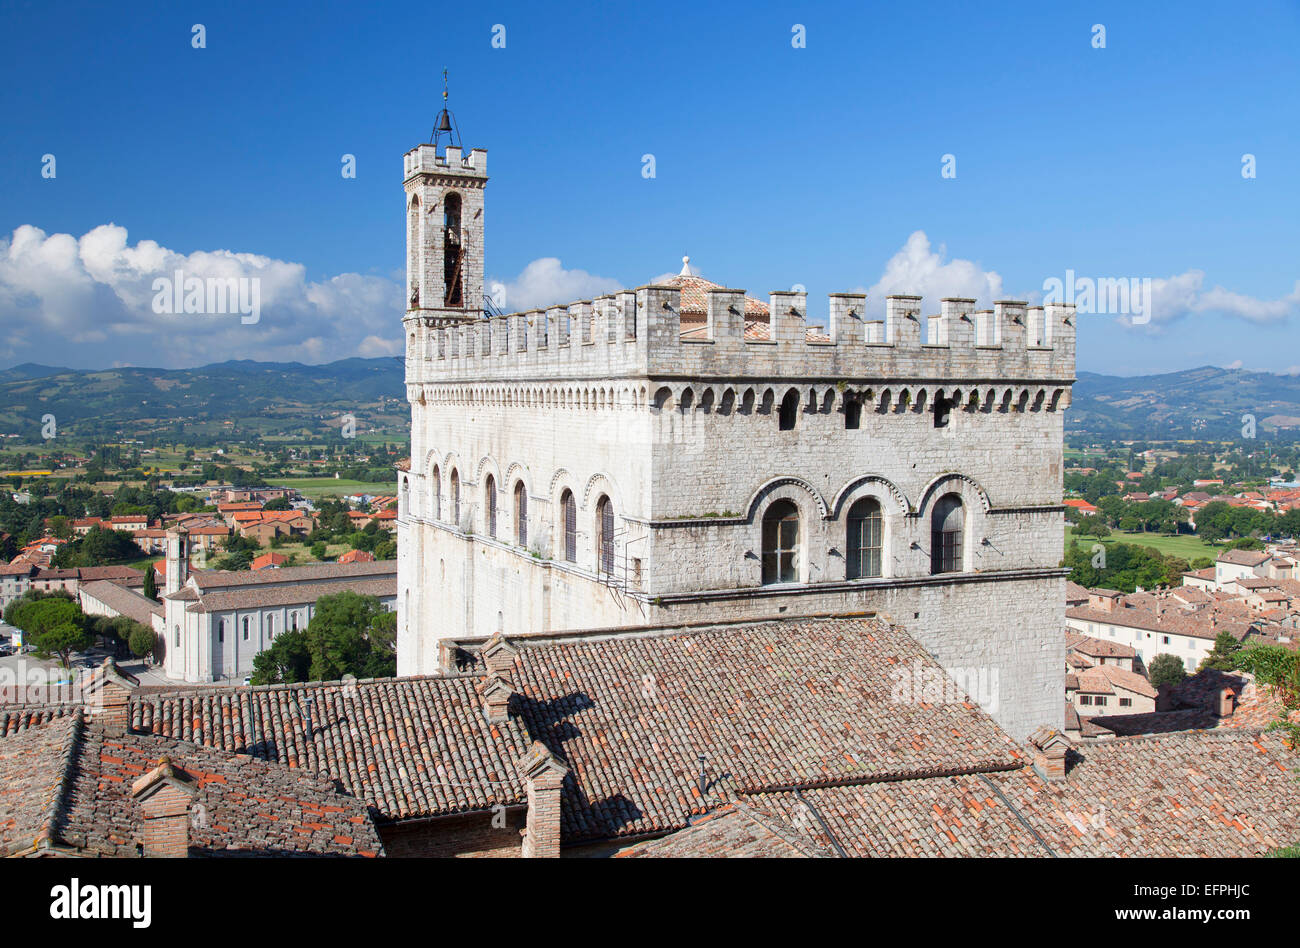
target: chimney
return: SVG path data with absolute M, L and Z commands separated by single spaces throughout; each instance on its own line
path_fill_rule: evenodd
M 1029 738 L 1030 748 L 1033 753 L 1033 763 L 1035 768 L 1044 779 L 1050 782 L 1063 782 L 1066 778 L 1066 757 L 1071 744 L 1060 732 L 1045 726 L 1035 731 Z
M 1236 702 L 1236 695 L 1233 689 L 1225 687 L 1221 689 L 1218 698 L 1218 704 L 1217 713 L 1220 718 L 1224 718 L 1231 717 L 1235 710 Z
M 513 686 L 514 682 L 513 671 L 518 649 L 498 632 L 491 637 L 480 649 L 480 655 L 485 664 L 488 675 L 499 677 L 507 684 Z
M 130 728 L 130 698 L 140 683 L 137 679 L 121 671 L 111 657 L 106 657 L 82 691 L 87 714 L 92 720 L 109 728 L 125 731 Z
M 485 717 L 488 723 L 495 724 L 503 722 L 509 718 L 509 702 L 514 690 L 508 681 L 496 674 L 491 674 L 478 686 L 478 691 L 483 700 Z
M 527 822 L 522 845 L 521 855 L 526 858 L 557 858 L 560 854 L 561 830 L 561 789 L 569 768 L 542 744 L 535 741 L 525 755 L 517 762 L 516 767 L 527 783 Z
M 137 779 L 132 786 L 132 796 L 140 802 L 144 818 L 143 843 L 144 855 L 149 858 L 186 858 L 189 852 L 190 806 L 197 792 L 196 786 L 182 772 L 178 772 L 167 757 L 162 757 L 154 769 Z

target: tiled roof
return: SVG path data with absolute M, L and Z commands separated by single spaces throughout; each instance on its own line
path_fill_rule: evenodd
M 1112 642 L 1081 634 L 1074 630 L 1066 629 L 1066 648 L 1082 654 L 1095 657 L 1109 657 L 1132 658 L 1136 657 L 1136 650 L 1129 646 L 1116 642 Z
M 1079 620 L 1197 638 L 1213 641 L 1221 631 L 1229 631 L 1239 640 L 1245 637 L 1249 630 L 1250 622 L 1244 616 L 1237 620 L 1230 620 L 1220 615 L 1212 625 L 1210 612 L 1191 612 L 1180 606 L 1169 605 L 1159 616 L 1143 608 L 1118 607 L 1111 611 L 1082 607 L 1069 608 L 1066 612 L 1067 617 Z
M 821 850 L 837 846 L 850 856 L 1254 856 L 1297 841 L 1300 830 L 1300 797 L 1294 783 L 1295 754 L 1286 751 L 1279 737 L 1251 732 L 1191 732 L 1086 744 L 1068 753 L 1073 765 L 1065 782 L 1047 782 L 1031 767 L 983 775 L 974 774 L 756 794 L 744 799 L 784 836 L 794 834 Z M 684 855 L 692 837 L 722 855 L 716 841 L 691 829 L 657 843 L 663 854 Z
M 513 805 L 524 801 L 524 787 L 513 766 L 530 744 L 522 728 L 513 720 L 500 725 L 487 724 L 473 678 L 412 677 L 357 682 L 200 689 L 134 696 L 131 709 L 132 728 L 331 775 L 350 793 L 372 804 L 384 819 L 401 819 L 487 809 L 498 803 Z M 312 725 L 308 733 L 307 716 L 310 707 Z
M 81 587 L 81 594 L 96 599 L 119 614 L 146 625 L 151 625 L 153 615 L 163 616 L 164 609 L 161 603 L 152 600 L 136 591 L 105 580 L 101 580 L 85 584 Z
M 1155 698 L 1158 692 L 1145 677 L 1115 665 L 1098 665 L 1088 669 L 1080 670 L 1077 674 L 1077 688 L 1081 693 L 1094 694 L 1115 694 L 1117 689 L 1124 690 L 1150 698 Z
M 190 575 L 196 585 L 202 590 L 261 584 L 285 585 L 304 582 L 328 581 L 354 577 L 387 574 L 396 575 L 397 567 L 396 561 L 389 560 L 366 563 L 344 564 L 313 564 L 305 566 L 282 568 L 272 572 L 193 570 Z
M 84 722 L 79 710 L 0 741 L 0 855 L 26 851 L 37 845 L 103 856 L 136 856 L 143 837 L 143 811 L 132 793 L 132 783 L 166 756 L 182 778 L 192 782 L 197 792 L 191 810 L 189 837 L 191 855 L 381 855 L 383 847 L 364 802 L 338 792 L 328 778 L 154 736 L 111 731 L 95 721 Z
M 233 610 L 306 604 L 315 602 L 322 597 L 349 591 L 361 595 L 391 598 L 397 596 L 396 576 L 384 576 L 369 578 L 363 577 L 334 582 L 291 585 L 256 586 L 203 592 L 194 604 L 186 607 L 187 612 L 196 613 L 224 612 Z M 285 567 L 266 572 L 284 573 Z
M 75 715 L 68 715 L 23 728 L 17 733 L 0 739 L 0 857 L 26 851 L 43 839 L 48 839 L 54 834 L 54 825 L 62 800 L 62 790 Z
M 721 288 L 720 285 L 694 275 L 679 274 L 657 285 L 676 287 L 681 290 L 680 315 L 707 318 L 707 299 L 709 290 Z M 759 300 L 745 297 L 745 316 L 747 320 L 760 317 L 765 323 L 769 313 L 769 305 Z
M 134 698 L 133 727 L 328 772 L 390 819 L 447 814 L 522 802 L 524 790 L 513 763 L 537 739 L 569 765 L 562 806 L 565 839 L 572 842 L 681 829 L 689 819 L 739 791 L 1017 767 L 1024 755 L 977 705 L 897 703 L 897 681 L 916 672 L 942 676 L 939 666 L 905 632 L 874 619 L 790 620 L 792 621 L 595 639 L 529 641 L 518 637 L 510 718 L 502 725 L 486 725 L 474 678 L 404 678 L 371 682 L 196 690 Z M 702 753 L 712 800 L 700 800 L 696 786 Z M 312 738 L 306 739 L 306 696 L 314 696 Z
M 1228 550 L 1218 555 L 1217 562 L 1248 567 L 1257 567 L 1272 558 L 1269 553 L 1245 550 Z
M 990 779 L 976 773 L 957 776 L 807 790 L 798 795 L 792 792 L 759 794 L 751 800 L 780 814 L 791 827 L 802 827 L 809 840 L 824 846 L 831 844 L 822 822 L 848 855 L 861 857 L 1046 856 L 1050 853 L 1004 801 Z M 1001 776 L 1002 781 L 1042 783 L 1033 773 L 1020 770 Z
M 733 801 L 693 821 L 689 827 L 674 833 L 627 847 L 615 855 L 621 858 L 715 858 L 720 857 L 753 858 L 828 857 L 835 853 L 819 849 L 811 839 L 803 838 L 780 819 L 775 819 L 761 808 L 744 801 Z
M 1065 596 L 1066 602 L 1087 602 L 1089 591 L 1086 587 L 1068 580 L 1066 581 L 1066 592 Z
M 604 838 L 677 828 L 706 808 L 696 789 L 700 754 L 719 794 L 847 781 L 881 780 L 1017 766 L 1024 755 L 974 703 L 930 704 L 895 700 L 900 679 L 911 680 L 916 670 L 948 680 L 936 663 L 905 631 L 874 619 L 809 619 L 530 647 L 520 638 L 516 669 L 519 693 L 512 704 L 532 733 L 571 766 L 563 807 L 566 839 Z
M 1229 857 L 1251 856 L 1300 841 L 1300 799 L 1295 782 L 1296 754 L 1285 749 L 1279 736 L 1248 731 L 1197 731 L 1147 737 L 1123 738 L 1081 745 L 1077 752 L 1082 758 L 1070 771 L 1065 785 L 1049 785 L 1017 775 L 990 776 L 1060 855 L 1218 856 Z

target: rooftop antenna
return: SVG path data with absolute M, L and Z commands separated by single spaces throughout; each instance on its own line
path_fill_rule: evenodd
M 437 149 L 441 143 L 442 136 L 447 135 L 447 145 L 461 146 L 461 139 L 458 127 L 452 114 L 447 107 L 448 93 L 448 71 L 445 67 L 443 71 L 444 88 L 442 93 L 443 107 L 439 113 L 437 121 L 431 134 L 431 143 Z

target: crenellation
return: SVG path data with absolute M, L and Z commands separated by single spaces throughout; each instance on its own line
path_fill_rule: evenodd
M 971 299 L 944 298 L 938 314 L 929 316 L 923 343 L 919 296 L 892 296 L 887 299 L 882 342 L 882 324 L 860 318 L 867 299 L 861 294 L 831 294 L 828 340 L 808 338 L 804 295 L 783 290 L 770 295 L 775 329 L 767 338 L 747 338 L 744 332 L 745 291 L 719 287 L 708 291 L 704 332 L 683 342 L 678 315 L 680 290 L 645 286 L 637 290 L 495 318 L 464 321 L 411 320 L 409 381 L 419 382 L 522 377 L 541 378 L 558 371 L 580 374 L 741 376 L 758 379 L 795 376 L 814 378 L 1014 381 L 1067 381 L 1074 376 L 1074 309 L 1065 303 L 1032 308 L 1019 301 L 998 301 L 993 311 L 975 311 Z
M 1013 351 L 1019 351 L 1025 349 L 1027 303 L 1021 301 L 1003 300 L 994 302 L 994 320 L 999 328 L 1001 347 Z
M 896 348 L 909 350 L 917 348 L 920 343 L 920 308 L 921 296 L 891 295 L 886 297 L 885 336 L 886 344 Z
M 438 155 L 436 146 L 429 144 L 422 144 L 408 151 L 404 157 L 404 179 L 417 174 L 446 174 L 467 175 L 486 177 L 486 149 L 473 148 L 468 156 L 463 156 L 461 147 L 455 146 L 447 146 L 443 155 Z
M 769 329 L 769 337 L 779 344 L 802 344 L 806 342 L 807 314 L 807 293 L 802 291 L 773 291 L 769 297 L 769 310 L 771 322 Z
M 864 317 L 866 302 L 866 294 L 834 293 L 829 295 L 829 312 L 828 327 L 830 339 L 834 344 L 849 347 L 861 345 L 865 342 L 865 326 Z
M 706 333 L 708 339 L 729 349 L 738 349 L 744 338 L 744 321 L 745 291 L 736 289 L 718 288 L 707 291 L 707 314 Z

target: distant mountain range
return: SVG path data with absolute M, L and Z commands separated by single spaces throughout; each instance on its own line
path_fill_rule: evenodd
M 343 412 L 356 416 L 359 432 L 374 427 L 391 430 L 396 439 L 405 439 L 409 408 L 405 400 L 403 361 L 391 358 L 365 359 L 351 358 L 324 365 L 232 361 L 191 369 L 118 368 L 102 370 L 75 370 L 28 363 L 0 371 L 0 434 L 20 433 L 28 440 L 39 439 L 42 415 L 54 414 L 61 435 L 113 438 L 152 432 L 177 436 L 255 434 L 268 435 L 325 434 Z
M 1171 373 L 1123 378 L 1079 371 L 1071 408 L 1066 417 L 1067 430 L 1108 436 L 1146 438 L 1242 438 L 1243 416 L 1252 416 L 1257 437 L 1293 440 L 1300 436 L 1300 377 L 1208 366 Z
M 134 368 L 76 370 L 28 363 L 0 371 L 0 432 L 39 437 L 42 414 L 54 414 L 63 433 L 99 437 L 122 437 L 133 432 L 223 435 L 238 434 L 288 435 L 321 431 L 342 412 L 354 413 L 360 422 L 405 439 L 408 417 L 400 358 L 351 359 L 320 365 L 234 361 L 181 370 Z M 1300 377 L 1208 367 L 1163 374 L 1125 378 L 1080 371 L 1066 430 L 1109 437 L 1160 438 L 1183 437 L 1241 437 L 1242 415 L 1253 415 L 1260 437 L 1300 438 Z

